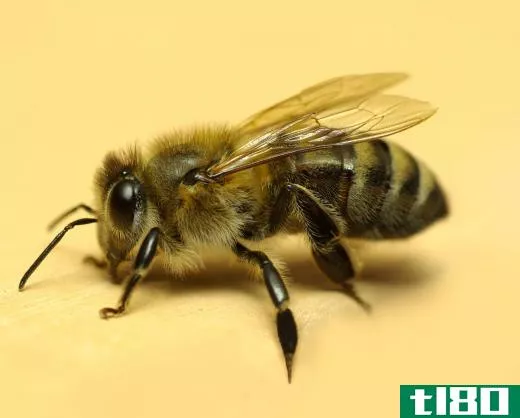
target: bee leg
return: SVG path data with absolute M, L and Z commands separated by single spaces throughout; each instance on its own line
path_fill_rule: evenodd
M 98 258 L 98 257 L 88 255 L 90 256 L 84 256 L 83 261 L 84 263 L 90 265 L 94 266 L 100 269 L 104 269 L 108 267 L 108 263 L 106 260 Z
M 158 228 L 152 228 L 143 241 L 140 248 L 135 261 L 133 274 L 127 283 L 117 308 L 106 307 L 101 309 L 99 313 L 102 319 L 107 319 L 121 314 L 125 311 L 130 297 L 137 283 L 145 276 L 150 265 L 156 253 L 160 232 Z
M 121 263 L 119 260 L 114 260 L 110 259 L 108 260 L 89 255 L 83 258 L 83 263 L 90 265 L 102 270 L 108 270 L 109 275 L 112 283 L 117 284 L 121 284 L 124 279 L 124 276 L 118 273 L 118 268 Z
M 312 252 L 315 260 L 319 268 L 328 278 L 342 286 L 345 292 L 364 309 L 367 313 L 371 311 L 371 306 L 358 295 L 353 284 L 355 273 L 353 265 L 347 252 L 340 242 L 341 233 L 338 227 L 325 208 L 316 201 L 311 192 L 299 185 L 294 184 L 290 184 L 286 187 L 296 194 L 296 202 L 302 214 L 305 218 L 307 233 L 312 243 Z
M 279 341 L 285 358 L 289 384 L 291 381 L 293 359 L 297 345 L 298 337 L 297 326 L 292 313 L 288 307 L 289 301 L 289 295 L 286 287 L 279 273 L 273 264 L 263 252 L 250 250 L 241 244 L 236 242 L 233 250 L 240 258 L 260 266 L 262 270 L 266 286 L 272 301 L 277 310 L 277 329 Z
M 355 274 L 350 258 L 347 252 L 338 240 L 331 240 L 328 244 L 320 248 L 313 248 L 313 255 L 318 266 L 323 273 L 333 281 L 341 285 L 347 295 L 353 299 L 361 307 L 369 314 L 372 309 L 370 305 L 358 295 L 353 283 Z

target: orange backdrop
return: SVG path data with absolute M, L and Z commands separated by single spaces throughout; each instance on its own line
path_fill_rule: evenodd
M 267 0 L 256 3 L 231 0 L 214 2 L 124 1 L 69 2 L 53 0 L 11 2 L 0 7 L 0 136 L 2 143 L 0 319 L 0 415 L 7 417 L 140 417 L 145 416 L 282 417 L 397 417 L 399 383 L 520 383 L 518 322 L 520 295 L 518 197 L 519 110 L 518 2 L 432 1 L 401 0 L 368 2 L 322 1 L 315 3 Z M 122 289 L 110 283 L 105 274 L 81 263 L 82 255 L 99 253 L 93 227 L 74 231 L 42 266 L 22 295 L 15 290 L 21 275 L 50 238 L 44 227 L 57 213 L 80 201 L 91 203 L 91 176 L 105 153 L 137 139 L 141 142 L 171 128 L 207 121 L 236 121 L 309 85 L 340 74 L 406 70 L 413 77 L 395 91 L 432 102 L 441 109 L 431 120 L 394 138 L 435 170 L 449 193 L 452 217 L 409 241 L 367 247 L 358 253 L 365 265 L 359 289 L 376 311 L 368 318 L 352 301 L 332 289 L 318 272 L 301 241 L 283 239 L 275 249 L 287 261 L 292 277 L 292 306 L 301 330 L 292 386 L 287 384 L 268 295 L 262 285 L 247 280 L 243 267 L 210 259 L 206 270 L 181 283 L 156 275 L 137 289 L 127 316 L 107 322 L 99 320 L 97 309 L 116 303 Z

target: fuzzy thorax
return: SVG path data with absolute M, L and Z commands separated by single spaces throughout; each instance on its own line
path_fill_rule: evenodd
M 174 270 L 177 257 L 179 268 L 196 266 L 197 247 L 204 246 L 230 247 L 237 240 L 246 224 L 251 221 L 261 202 L 259 179 L 254 170 L 249 170 L 226 177 L 224 184 L 211 184 L 197 183 L 190 185 L 182 181 L 191 170 L 205 168 L 231 152 L 237 141 L 234 131 L 224 126 L 195 128 L 191 130 L 173 132 L 157 138 L 144 153 L 136 146 L 110 153 L 106 156 L 95 177 L 95 193 L 96 209 L 99 215 L 99 241 L 103 250 L 121 259 L 128 259 L 149 229 L 158 226 L 162 232 L 160 251 L 170 270 Z M 128 177 L 136 180 L 142 187 L 142 211 L 135 216 L 130 228 L 122 229 L 113 223 L 108 209 L 112 191 L 117 183 Z

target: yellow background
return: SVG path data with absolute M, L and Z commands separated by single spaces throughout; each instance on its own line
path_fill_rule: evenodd
M 520 383 L 519 336 L 519 155 L 519 11 L 515 1 L 289 1 L 144 2 L 51 0 L 6 2 L 0 7 L 0 44 L 1 238 L 0 313 L 0 415 L 4 417 L 192 417 L 397 417 L 399 383 Z M 272 306 L 262 285 L 247 281 L 244 268 L 209 259 L 208 269 L 180 284 L 156 275 L 137 289 L 127 316 L 107 322 L 99 320 L 97 309 L 115 304 L 122 289 L 110 283 L 105 274 L 81 263 L 82 255 L 98 253 L 93 226 L 75 230 L 40 268 L 23 294 L 15 291 L 20 276 L 50 239 L 44 228 L 56 214 L 78 202 L 91 203 L 91 176 L 105 153 L 137 139 L 143 141 L 170 128 L 211 121 L 237 121 L 312 84 L 339 74 L 405 70 L 413 77 L 394 91 L 430 101 L 441 109 L 431 120 L 395 138 L 436 171 L 449 195 L 453 214 L 447 221 L 406 242 L 374 245 L 357 254 L 366 263 L 359 290 L 374 307 L 374 315 L 368 318 L 352 301 L 334 290 L 318 272 L 301 241 L 282 241 L 277 253 L 287 261 L 295 283 L 291 286 L 292 306 L 301 330 L 292 385 L 288 385 L 275 330 Z

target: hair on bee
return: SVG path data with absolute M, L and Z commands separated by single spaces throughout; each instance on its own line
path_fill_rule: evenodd
M 143 157 L 142 152 L 138 145 L 135 144 L 122 150 L 114 151 L 109 152 L 105 157 L 101 165 L 95 174 L 94 179 L 95 187 L 99 188 L 102 194 L 107 193 L 110 187 L 120 176 L 124 171 L 144 173 Z
M 250 265 L 263 279 L 267 292 L 276 311 L 276 327 L 290 383 L 294 356 L 298 343 L 298 332 L 280 262 L 273 262 L 269 251 L 262 251 L 260 246 L 270 238 L 297 233 L 305 236 L 316 265 L 327 278 L 368 312 L 371 306 L 359 296 L 355 284 L 357 266 L 349 252 L 349 239 L 370 241 L 408 238 L 448 216 L 448 203 L 443 190 L 432 171 L 401 147 L 389 141 L 388 137 L 425 121 L 437 111 L 430 103 L 405 97 L 385 94 L 381 91 L 404 80 L 407 75 L 400 73 L 375 73 L 337 77 L 312 86 L 293 96 L 255 114 L 237 125 L 212 125 L 172 131 L 157 138 L 145 152 L 136 146 L 108 154 L 95 174 L 94 207 L 81 204 L 64 213 L 52 225 L 82 209 L 93 216 L 72 221 L 54 238 L 22 277 L 18 288 L 23 289 L 29 277 L 69 230 L 77 226 L 96 223 L 98 240 L 105 259 L 98 265 L 106 265 L 113 276 L 117 274 L 117 267 L 128 260 L 133 264 L 117 307 L 103 308 L 100 312 L 102 319 L 124 314 L 134 288 L 146 274 L 153 262 L 160 263 L 175 276 L 200 267 L 200 254 L 209 247 L 229 250 L 237 259 Z

